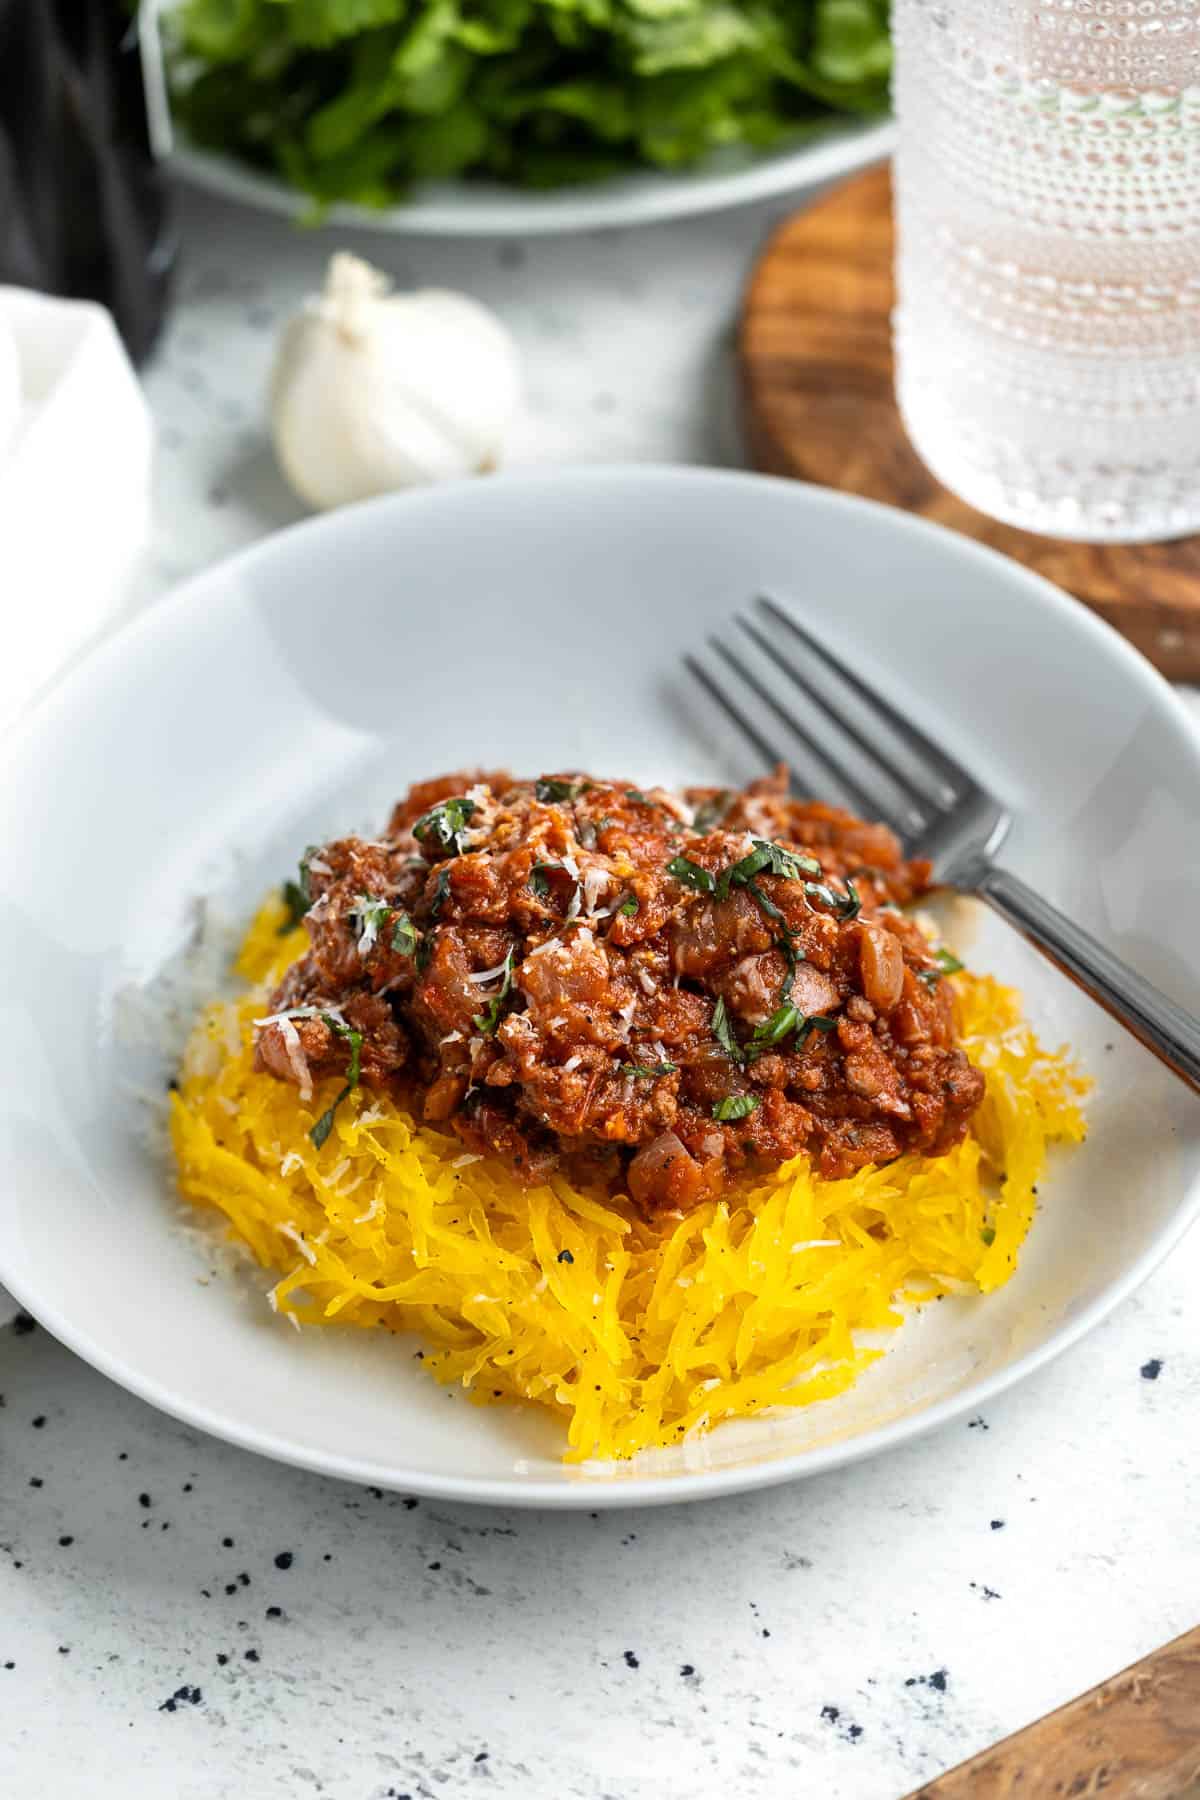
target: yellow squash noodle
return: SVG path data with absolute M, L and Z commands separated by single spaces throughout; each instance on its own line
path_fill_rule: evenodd
M 987 1096 L 963 1145 L 938 1160 L 913 1156 L 836 1181 L 819 1178 L 803 1156 L 681 1218 L 648 1223 L 623 1203 L 580 1190 L 559 1176 L 528 1190 L 492 1161 L 467 1156 L 458 1138 L 418 1121 L 400 1100 L 361 1088 L 345 1098 L 319 1150 L 307 1134 L 343 1086 L 329 1079 L 304 1104 L 295 1088 L 254 1070 L 251 1026 L 265 987 L 307 946 L 303 930 L 286 932 L 281 906 L 267 903 L 243 945 L 237 971 L 256 988 L 245 1001 L 214 1007 L 195 1031 L 170 1119 L 181 1190 L 187 1200 L 223 1213 L 230 1233 L 267 1269 L 281 1272 L 270 1301 L 302 1324 L 414 1331 L 426 1347 L 425 1368 L 485 1400 L 499 1396 L 551 1407 L 565 1422 L 570 1460 L 624 1458 L 726 1419 L 827 1398 L 845 1389 L 880 1352 L 857 1339 L 902 1324 L 903 1307 L 967 1285 L 985 1294 L 1008 1279 L 1029 1228 L 1049 1143 L 1083 1138 L 1080 1098 L 1087 1087 L 1064 1052 L 1046 1053 L 1022 1017 L 1020 995 L 984 975 L 953 978 L 964 1049 L 987 1076 Z

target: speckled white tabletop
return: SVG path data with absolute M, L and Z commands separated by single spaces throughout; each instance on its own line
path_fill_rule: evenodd
M 1200 1234 L 1193 1233 L 1148 1285 L 1082 1345 L 978 1416 L 882 1460 L 749 1498 L 638 1514 L 534 1515 L 420 1503 L 285 1470 L 189 1432 L 108 1384 L 25 1319 L 0 1332 L 0 1794 L 60 1800 L 233 1800 L 318 1795 L 364 1800 L 492 1795 L 498 1800 L 895 1799 L 1200 1620 L 1200 1486 L 1195 1425 L 1200 1398 Z M 773 215 L 761 209 L 668 228 L 525 247 L 366 240 L 357 247 L 405 281 L 470 287 L 505 312 L 526 351 L 533 408 L 525 458 L 735 461 L 727 353 L 739 282 Z M 160 432 L 157 528 L 145 596 L 299 514 L 275 473 L 262 431 L 260 395 L 277 322 L 316 280 L 329 244 L 249 214 L 189 197 L 183 212 L 187 251 L 173 324 L 147 381 Z

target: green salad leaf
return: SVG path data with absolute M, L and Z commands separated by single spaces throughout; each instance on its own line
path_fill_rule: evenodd
M 891 61 L 886 0 L 184 0 L 165 17 L 175 110 L 192 139 L 283 175 L 321 207 L 339 200 L 381 207 L 403 200 L 416 180 L 474 174 L 538 188 L 591 180 L 640 164 L 680 169 L 721 148 L 757 150 L 814 135 L 841 114 L 879 114 L 885 110 Z

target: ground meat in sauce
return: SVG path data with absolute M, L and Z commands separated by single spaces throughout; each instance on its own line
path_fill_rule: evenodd
M 784 770 L 735 794 L 705 787 L 677 795 L 565 772 L 528 783 L 501 773 L 452 775 L 416 786 L 396 808 L 382 841 L 336 840 L 306 857 L 308 954 L 286 974 L 258 1031 L 258 1065 L 307 1092 L 318 1077 L 346 1073 L 357 1048 L 363 1084 L 407 1095 L 429 1121 L 454 1129 L 468 1150 L 498 1156 L 528 1183 L 558 1167 L 628 1193 L 646 1211 L 687 1209 L 739 1173 L 764 1170 L 806 1150 L 827 1178 L 911 1152 L 940 1155 L 962 1140 L 985 1083 L 956 1045 L 951 996 L 920 927 L 897 909 L 927 889 L 929 864 L 905 860 L 892 832 L 830 807 L 790 797 Z

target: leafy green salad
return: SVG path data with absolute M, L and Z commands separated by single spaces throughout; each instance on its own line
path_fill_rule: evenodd
M 817 134 L 841 114 L 873 115 L 885 111 L 891 58 L 885 0 L 366 0 L 184 0 L 167 15 L 174 108 L 192 140 L 278 172 L 321 205 L 340 200 L 385 207 L 403 199 L 415 181 L 470 174 L 542 188 L 601 178 L 637 166 L 681 169 L 723 146 L 757 150 Z

